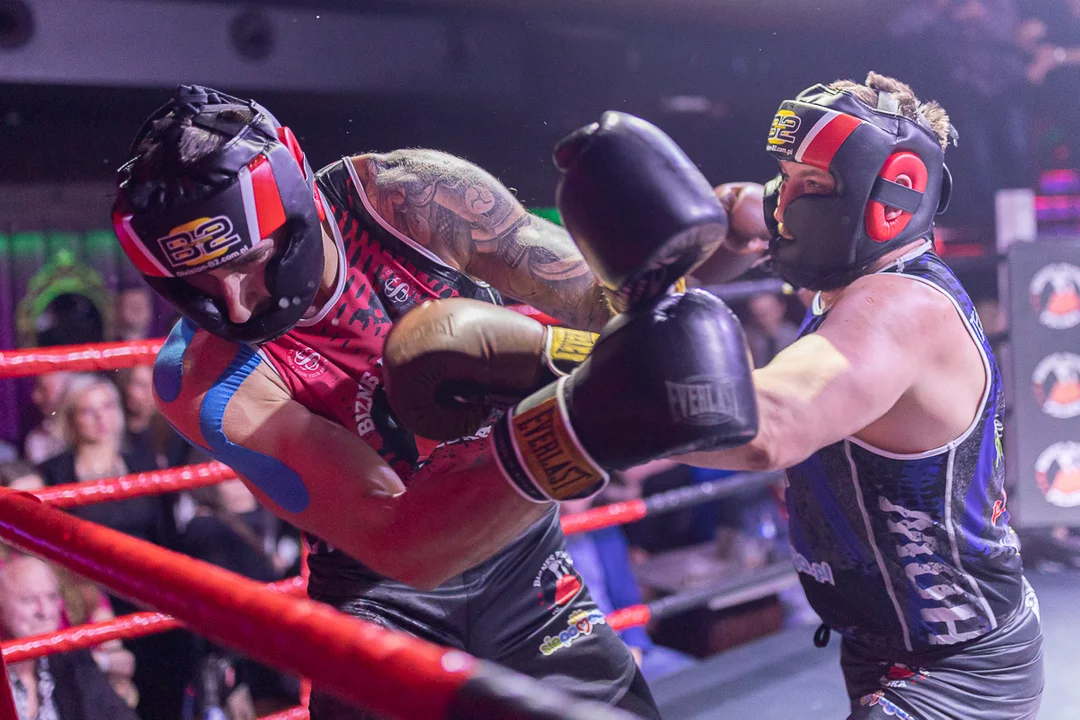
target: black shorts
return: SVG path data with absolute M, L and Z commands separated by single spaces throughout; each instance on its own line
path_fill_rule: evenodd
M 1038 601 L 1032 588 L 1025 582 L 1024 602 L 1011 618 L 994 630 L 956 650 L 943 650 L 939 653 L 915 655 L 903 654 L 884 659 L 846 640 L 842 642 L 841 663 L 851 704 L 851 720 L 1034 720 L 1038 713 L 1044 681 L 1041 625 L 1038 612 Z
M 422 591 L 379 575 L 338 552 L 317 551 L 310 556 L 309 596 L 347 614 L 497 663 L 560 688 L 573 695 L 621 707 L 644 718 L 660 718 L 653 697 L 626 645 L 597 609 L 567 553 L 557 510 L 553 510 L 493 557 L 431 591 Z M 314 688 L 310 706 L 311 720 L 357 720 L 374 717 Z

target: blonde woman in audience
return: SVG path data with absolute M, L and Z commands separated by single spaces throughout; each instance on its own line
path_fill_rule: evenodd
M 72 378 L 58 415 L 63 435 L 70 445 L 70 449 L 40 466 L 46 486 L 86 481 L 157 469 L 154 461 L 121 450 L 126 426 L 120 392 L 104 375 L 80 374 Z M 180 715 L 182 678 L 175 676 L 187 672 L 169 668 L 169 663 L 183 651 L 179 634 L 171 633 L 129 641 L 128 647 L 135 655 L 136 663 L 134 680 L 139 692 L 139 715 L 144 718 L 172 720 Z M 79 517 L 163 546 L 175 547 L 175 530 L 168 501 L 165 497 L 155 496 L 99 503 L 70 510 Z M 113 609 L 119 615 L 135 612 L 137 608 L 121 598 L 110 597 Z

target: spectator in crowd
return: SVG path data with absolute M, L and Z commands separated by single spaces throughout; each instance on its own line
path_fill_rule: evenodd
M 58 415 L 62 437 L 69 443 L 70 449 L 39 466 L 46 485 L 50 486 L 117 476 L 133 473 L 155 470 L 157 465 L 138 456 L 124 453 L 120 449 L 126 424 L 119 392 L 113 383 L 102 376 L 87 373 L 73 376 Z M 161 545 L 173 545 L 175 538 L 168 521 L 168 509 L 160 497 L 148 497 L 94 504 L 74 509 L 74 515 Z
M 187 554 L 260 582 L 270 582 L 299 572 L 300 541 L 298 532 L 282 523 L 259 503 L 239 479 L 191 492 L 195 505 L 194 515 L 183 530 L 181 549 Z M 244 715 L 246 705 L 258 706 L 261 713 L 270 712 L 294 705 L 299 701 L 299 681 L 196 637 L 195 642 L 195 677 L 192 684 L 196 697 L 215 694 L 207 690 L 207 683 L 216 688 L 230 718 Z M 214 671 L 222 666 L 235 676 L 231 683 L 222 679 L 229 673 Z
M 8 665 L 8 679 L 20 720 L 138 720 L 136 714 L 115 692 L 88 651 L 74 651 L 33 660 L 27 660 Z M 57 631 L 60 627 L 62 603 L 57 577 L 48 565 L 34 557 L 15 554 L 7 558 L 0 567 L 0 631 L 4 641 Z
M 102 311 L 88 295 L 75 292 L 59 294 L 51 300 L 35 321 L 34 327 L 37 347 L 45 347 L 74 344 L 99 343 L 105 340 L 105 322 Z
M 1022 44 L 1031 51 L 1032 58 L 1026 70 L 1027 79 L 1034 85 L 1042 85 L 1050 74 L 1064 67 L 1075 69 L 1080 66 L 1080 39 L 1077 31 L 1080 26 L 1080 1 L 1071 0 L 1048 3 L 1043 0 L 1038 0 L 1034 8 L 1042 18 L 1025 21 L 1022 34 Z
M 153 297 L 150 289 L 141 283 L 124 285 L 120 288 L 115 297 L 114 328 L 115 339 L 119 341 L 131 341 L 149 338 L 153 319 Z
M 115 375 L 115 381 L 120 391 L 126 420 L 125 436 L 122 446 L 125 451 L 140 458 L 140 464 L 147 464 L 162 468 L 168 465 L 164 446 L 166 433 L 170 430 L 158 411 L 153 394 L 153 368 L 147 364 L 118 370 Z
M 259 714 L 248 686 L 240 679 L 232 660 L 216 653 L 210 653 L 198 661 L 192 682 L 185 694 L 185 708 L 181 720 L 255 720 Z
M 948 70 L 937 93 L 950 99 L 950 116 L 959 133 L 960 145 L 949 164 L 958 185 L 965 188 L 963 195 L 954 197 L 949 212 L 949 222 L 989 231 L 994 217 L 994 192 L 1001 188 L 1028 187 L 1035 182 L 1028 137 L 1029 89 L 1028 69 L 1036 49 L 1031 36 L 1037 25 L 1024 21 L 1016 0 L 916 0 L 895 6 L 898 17 L 890 24 L 897 35 L 921 38 L 929 52 L 924 55 L 936 65 L 926 70 L 940 74 L 943 67 Z
M 73 374 L 69 372 L 55 372 L 35 376 L 31 400 L 41 419 L 38 425 L 28 432 L 24 442 L 24 456 L 31 463 L 40 464 L 64 452 L 67 448 L 67 444 L 63 439 L 57 414 L 65 394 L 68 385 Z
M 184 530 L 182 544 L 185 553 L 253 579 L 265 582 L 281 579 L 289 571 L 297 572 L 296 563 L 299 557 L 299 537 L 297 532 L 286 530 L 283 524 L 263 507 L 239 479 L 191 492 L 196 504 L 195 514 Z
M 751 297 L 747 303 L 749 318 L 746 330 L 748 344 L 756 367 L 763 367 L 784 348 L 798 338 L 799 327 L 787 319 L 787 304 L 781 296 L 773 294 L 763 294 Z
M 126 433 L 122 449 L 143 459 L 143 464 L 151 458 L 158 468 L 168 468 L 210 461 L 210 458 L 185 440 L 168 424 L 158 410 L 153 394 L 153 366 L 145 365 L 118 370 L 114 376 L 122 397 L 126 420 Z
M 44 481 L 36 467 L 22 460 L 15 459 L 0 463 L 0 486 L 21 491 L 32 491 L 44 487 Z
M 53 566 L 53 570 L 58 580 L 63 604 L 60 629 L 91 623 L 102 622 L 114 619 L 115 615 L 109 598 L 100 587 L 64 568 Z M 120 640 L 113 640 L 95 647 L 91 651 L 94 659 L 118 695 L 133 709 L 138 703 L 138 692 L 134 683 L 135 655 L 126 649 Z
M 47 486 L 86 481 L 132 473 L 156 470 L 156 464 L 121 450 L 125 421 L 119 392 L 112 382 L 100 375 L 80 374 L 72 378 L 58 415 L 63 435 L 72 448 L 40 466 Z M 188 655 L 188 636 L 185 632 L 176 631 L 132 640 L 128 645 L 136 657 L 135 681 L 139 694 L 139 713 L 143 720 L 174 720 L 179 716 Z M 175 547 L 177 541 L 169 499 L 162 495 L 93 504 L 72 509 L 72 513 L 82 518 L 163 546 Z M 116 614 L 127 614 L 138 609 L 123 598 L 110 597 Z

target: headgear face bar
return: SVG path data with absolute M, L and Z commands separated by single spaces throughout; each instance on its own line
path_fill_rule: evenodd
M 891 250 L 932 234 L 935 216 L 946 209 L 952 185 L 941 145 L 923 117 L 917 122 L 901 115 L 895 95 L 881 91 L 876 109 L 869 106 L 850 93 L 816 85 L 781 104 L 771 126 L 766 149 L 776 159 L 808 164 L 830 173 L 835 179 L 835 190 L 827 195 L 804 195 L 790 202 L 784 209 L 784 223 L 794 241 L 781 237 L 774 215 L 779 197 L 779 177 L 766 185 L 765 219 L 771 231 L 770 254 L 779 276 L 795 286 L 821 290 L 843 286 L 865 272 L 873 262 Z M 895 220 L 886 220 L 886 207 L 902 210 Z M 911 189 L 895 181 L 901 173 L 912 179 Z
M 118 191 L 113 213 L 114 229 L 126 254 L 152 287 L 200 327 L 234 342 L 254 344 L 269 341 L 293 328 L 312 304 L 322 278 L 324 262 L 321 224 L 324 214 L 313 174 L 293 134 L 260 105 L 199 86 L 180 86 L 173 98 L 144 123 L 132 145 L 131 155 L 154 129 L 155 122 L 169 114 L 189 115 L 193 125 L 231 138 L 189 170 L 190 178 L 159 178 L 137 184 L 131 174 L 140 158 L 134 157 L 118 170 Z M 213 269 L 253 250 L 277 231 L 280 247 L 265 268 L 265 282 L 272 299 L 269 307 L 243 324 L 232 323 L 222 301 L 193 287 L 182 278 Z M 221 110 L 246 106 L 255 114 L 246 124 L 221 116 Z

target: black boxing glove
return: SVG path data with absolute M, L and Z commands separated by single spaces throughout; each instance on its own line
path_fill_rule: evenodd
M 708 258 L 725 239 L 728 217 L 709 182 L 675 142 L 655 126 L 630 114 L 608 111 L 599 122 L 579 129 L 559 142 L 554 152 L 555 164 L 563 172 L 556 191 L 556 202 L 565 226 L 603 286 L 614 296 L 616 308 L 626 309 L 657 298 Z
M 742 328 L 733 313 L 719 299 L 700 289 L 679 295 L 663 296 L 646 306 L 614 318 L 603 331 L 589 358 L 568 376 L 531 395 L 495 424 L 492 441 L 503 473 L 524 496 L 536 502 L 578 499 L 597 493 L 607 481 L 609 472 L 675 454 L 740 446 L 757 435 L 757 411 L 749 356 Z

